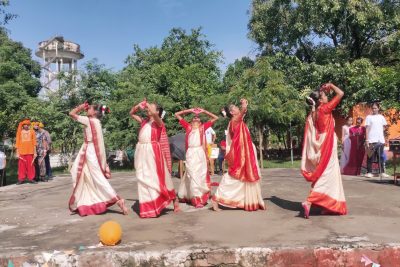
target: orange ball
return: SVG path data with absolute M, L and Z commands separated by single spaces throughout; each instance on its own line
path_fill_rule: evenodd
M 103 223 L 99 229 L 99 233 L 98 234 L 101 242 L 105 245 L 109 246 L 113 246 L 117 244 L 121 239 L 122 235 L 122 231 L 121 227 L 117 222 L 113 221 L 108 221 L 104 223 Z

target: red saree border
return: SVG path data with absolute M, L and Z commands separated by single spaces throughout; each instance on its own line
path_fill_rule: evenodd
M 347 213 L 347 206 L 345 201 L 340 201 L 333 198 L 326 194 L 321 193 L 313 191 L 312 190 L 309 196 L 308 195 L 307 201 L 313 204 L 321 207 L 333 213 L 340 215 L 346 215 Z
M 84 205 L 77 207 L 76 211 L 78 212 L 80 216 L 94 215 L 101 214 L 105 212 L 106 212 L 107 208 L 113 205 L 119 201 L 120 199 L 120 197 L 118 196 L 106 202 L 103 202 L 97 203 L 90 205 Z
M 314 183 L 319 179 L 325 170 L 329 162 L 332 155 L 334 139 L 335 135 L 333 123 L 333 118 L 331 117 L 329 124 L 327 133 L 324 141 L 320 149 L 320 150 L 325 152 L 321 153 L 321 157 L 319 162 L 317 166 L 313 172 L 308 171 L 304 169 L 301 169 L 301 172 L 304 178 L 308 181 Z M 308 129 L 309 128 L 308 117 L 307 122 L 305 126 L 303 141 L 303 146 L 302 151 L 304 151 L 307 144 L 307 139 L 306 141 Z
M 164 208 L 168 206 L 176 197 L 175 192 L 176 191 L 172 190 L 167 192 L 168 194 L 169 195 L 164 195 L 160 194 L 160 196 L 156 199 L 155 200 L 142 203 L 139 203 L 139 209 L 140 211 L 139 216 L 142 218 L 154 218 L 159 216 Z
M 236 208 L 243 209 L 246 211 L 256 211 L 260 209 L 261 210 L 266 210 L 265 203 L 262 206 L 258 201 L 257 203 L 245 204 L 240 204 L 240 202 L 219 198 L 214 195 L 212 198 L 212 200 L 223 206 L 230 208 Z
M 202 196 L 190 198 L 191 199 L 185 198 L 179 198 L 179 201 L 182 203 L 187 203 L 192 205 L 195 206 L 200 205 L 198 204 L 206 205 L 208 200 L 210 197 L 210 192 L 207 192 L 202 195 Z
M 103 174 L 107 179 L 111 178 L 111 174 L 106 162 L 105 170 L 102 165 L 100 151 L 98 138 L 97 133 L 98 135 L 96 128 L 93 124 L 92 118 L 91 120 L 89 117 L 89 122 L 92 134 L 92 141 L 94 145 L 97 159 L 98 161 L 98 163 Z
M 260 180 L 260 176 L 258 172 L 256 161 L 257 161 L 254 149 L 253 144 L 249 130 L 247 126 L 242 119 L 235 123 L 239 124 L 234 128 L 232 119 L 228 127 L 229 133 L 234 132 L 234 134 L 231 139 L 231 143 L 229 152 L 225 155 L 225 159 L 228 164 L 228 172 L 231 177 L 235 179 L 239 180 L 243 182 L 255 182 Z

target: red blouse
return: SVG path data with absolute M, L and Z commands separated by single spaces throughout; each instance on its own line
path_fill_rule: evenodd
M 328 131 L 327 127 L 330 125 L 330 120 L 333 120 L 332 111 L 339 103 L 342 97 L 338 95 L 334 95 L 336 96 L 330 101 L 328 103 L 320 104 L 317 110 L 317 116 L 316 127 L 318 132 L 320 133 L 324 133 Z

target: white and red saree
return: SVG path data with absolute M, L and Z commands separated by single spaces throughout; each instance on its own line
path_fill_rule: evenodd
M 254 211 L 260 209 L 265 209 L 265 204 L 261 195 L 260 180 L 260 172 L 257 161 L 256 148 L 252 142 L 249 130 L 241 117 L 238 121 L 231 120 L 228 126 L 228 131 L 226 143 L 226 154 L 225 159 L 228 164 L 228 172 L 224 174 L 215 194 L 212 199 L 220 204 L 220 205 L 232 208 L 240 208 L 249 211 Z
M 164 126 L 157 126 L 156 122 L 144 120 L 142 123 L 135 152 L 135 170 L 138 181 L 138 191 L 139 201 L 140 217 L 145 218 L 153 218 L 159 216 L 164 208 L 168 206 L 176 197 L 171 176 L 171 160 L 167 135 L 166 130 Z
M 330 102 L 319 106 L 317 112 L 317 118 L 315 124 L 311 114 L 307 118 L 305 127 L 301 165 L 301 171 L 306 180 L 312 183 L 312 188 L 307 200 L 314 205 L 322 207 L 327 211 L 336 214 L 343 215 L 347 213 L 347 209 L 342 182 L 337 151 L 337 138 L 334 129 L 334 119 L 331 112 L 339 102 L 340 98 L 335 96 Z
M 80 216 L 92 215 L 104 213 L 108 207 L 116 203 L 120 198 L 111 186 L 107 179 L 111 177 L 110 171 L 106 161 L 106 156 L 102 131 L 101 122 L 97 119 L 84 116 L 77 116 L 77 121 L 84 125 L 84 134 L 85 140 L 74 162 L 70 171 L 72 176 L 73 184 L 74 189 L 69 201 L 69 210 L 78 212 Z
M 210 195 L 210 177 L 208 169 L 205 134 L 204 133 L 212 124 L 211 122 L 207 122 L 201 125 L 196 129 L 192 129 L 191 124 L 183 119 L 179 122 L 186 131 L 186 162 L 185 160 L 186 170 L 181 180 L 178 195 L 180 201 L 192 204 L 193 206 L 206 205 Z

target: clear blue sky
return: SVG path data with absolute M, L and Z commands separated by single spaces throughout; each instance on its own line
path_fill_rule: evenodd
M 65 39 L 79 43 L 85 55 L 84 61 L 89 59 L 98 58 L 99 62 L 114 70 L 120 70 L 124 65 L 125 58 L 133 52 L 133 44 L 138 44 L 142 49 L 155 45 L 159 46 L 172 27 L 180 27 L 187 30 L 201 26 L 205 35 L 214 44 L 216 49 L 222 51 L 225 58 L 225 63 L 221 68 L 243 56 L 255 57 L 257 45 L 247 38 L 247 25 L 249 18 L 248 11 L 252 0 L 111 0 L 11 0 L 7 10 L 20 16 L 7 25 L 12 39 L 20 41 L 27 47 L 35 51 L 39 41 L 45 40 L 55 35 L 63 35 Z

